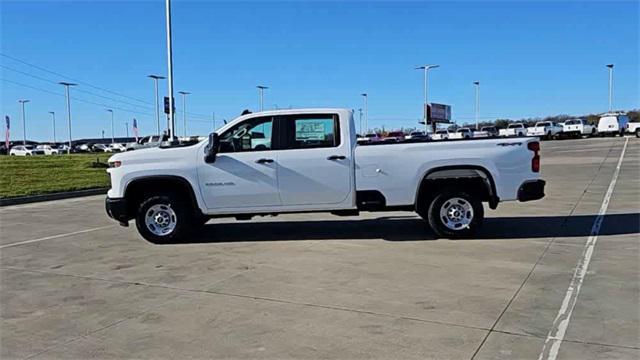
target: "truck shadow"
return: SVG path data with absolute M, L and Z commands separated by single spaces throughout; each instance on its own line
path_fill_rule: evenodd
M 426 223 L 418 217 L 411 216 L 394 216 L 369 219 L 297 221 L 271 221 L 224 223 L 210 223 L 204 226 L 202 230 L 182 243 L 241 242 L 312 240 L 354 240 L 381 239 L 389 241 L 425 241 L 438 239 Z M 560 237 L 588 237 L 597 215 L 577 215 L 572 217 L 562 216 L 533 216 L 486 218 L 484 226 L 476 238 L 468 240 L 496 239 L 501 240 Z M 605 214 L 599 235 L 609 235 L 640 234 L 640 213 Z

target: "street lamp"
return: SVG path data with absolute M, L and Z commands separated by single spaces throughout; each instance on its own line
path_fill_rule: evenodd
M 359 113 L 359 123 L 360 133 L 363 138 L 365 136 L 363 135 L 367 135 L 363 132 L 363 121 L 362 123 L 363 117 L 363 109 L 361 108 L 358 109 Z
M 427 86 L 428 80 L 428 70 L 431 69 L 439 67 L 439 65 L 425 65 L 414 68 L 417 70 L 424 70 L 424 116 L 425 128 L 425 132 L 428 132 L 428 90 Z M 434 122 L 433 127 L 434 133 L 435 131 L 436 127 Z
M 609 68 L 609 113 L 613 112 L 612 111 L 612 89 L 613 75 L 612 75 L 614 64 L 607 64 L 606 67 Z
M 480 82 L 476 81 L 472 83 L 477 86 L 476 87 L 475 106 L 475 113 L 476 131 L 480 130 L 479 129 L 479 100 Z
M 129 133 L 128 122 L 125 122 L 126 136 L 127 140 L 129 137 Z
M 155 109 L 157 121 L 157 129 L 158 135 L 159 137 L 161 135 L 160 124 L 159 99 L 158 88 L 158 80 L 163 79 L 165 79 L 165 77 L 151 74 L 153 75 L 148 75 L 148 77 L 154 80 L 155 100 Z
M 27 103 L 31 101 L 29 100 L 18 100 L 19 103 L 21 103 L 22 111 L 22 115 L 23 135 L 23 145 L 26 145 L 26 134 L 25 115 L 25 103 Z
M 185 91 L 181 91 L 178 93 L 182 95 L 183 119 L 184 136 L 186 137 L 187 136 L 186 117 L 186 95 L 190 94 L 190 93 Z
M 170 0 L 165 0 L 166 20 L 167 49 L 168 80 L 168 84 L 169 110 L 169 135 L 170 141 L 173 141 L 175 137 L 174 104 L 173 91 L 173 71 L 172 48 L 171 23 L 171 7 Z
M 112 140 L 112 144 L 115 143 L 114 130 L 114 113 L 112 109 L 107 109 L 106 111 L 111 113 L 111 128 Z
M 262 112 L 264 109 L 264 90 L 269 88 L 269 87 L 258 85 L 259 86 L 255 86 L 259 89 L 260 99 L 260 111 Z
M 361 96 L 363 96 L 364 106 L 364 112 L 365 122 L 364 120 L 365 126 L 365 134 L 367 133 L 369 129 L 368 122 L 368 94 L 366 93 L 362 93 Z
M 68 123 L 69 143 L 69 144 L 67 152 L 69 155 L 71 151 L 72 142 L 71 121 L 71 113 L 70 104 L 69 87 L 72 86 L 76 86 L 77 84 L 66 82 L 60 82 L 58 83 L 66 87 L 65 88 L 66 106 Z
M 55 113 L 54 111 L 50 111 L 48 112 L 52 115 L 53 125 L 53 142 L 55 145 L 56 141 L 56 130 L 55 117 Z

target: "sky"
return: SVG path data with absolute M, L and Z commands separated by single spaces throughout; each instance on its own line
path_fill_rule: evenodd
M 422 116 L 423 73 L 413 68 L 424 63 L 441 65 L 429 73 L 429 101 L 451 105 L 453 119 L 461 124 L 475 120 L 475 81 L 480 81 L 480 120 L 605 112 L 608 107 L 608 63 L 614 63 L 614 109 L 640 109 L 639 2 L 552 1 L 446 2 L 419 1 L 409 2 L 268 2 L 172 1 L 175 91 L 187 90 L 187 133 L 205 135 L 212 130 L 214 111 L 217 126 L 238 116 L 243 109 L 259 110 L 258 85 L 265 85 L 265 108 L 330 107 L 363 108 L 362 92 L 369 93 L 369 126 L 390 128 L 415 127 Z M 67 136 L 64 90 L 58 81 L 74 81 L 80 85 L 71 89 L 72 127 L 73 138 L 111 136 L 111 115 L 105 109 L 114 109 L 115 136 L 124 136 L 135 116 L 142 135 L 156 132 L 153 82 L 146 75 L 167 73 L 164 1 L 0 1 L 0 84 L 1 94 L 0 113 L 12 118 L 12 139 L 22 139 L 21 108 L 18 99 L 30 99 L 26 106 L 26 137 L 43 142 L 52 138 L 51 110 L 55 112 L 57 140 Z M 182 98 L 176 94 L 178 135 L 183 135 Z M 168 93 L 166 81 L 160 81 L 160 97 Z

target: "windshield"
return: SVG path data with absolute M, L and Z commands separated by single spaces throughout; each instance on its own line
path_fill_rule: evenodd
M 507 126 L 509 127 L 507 128 L 519 128 L 523 126 L 520 124 L 512 124 Z
M 436 134 L 445 134 L 449 133 L 445 130 L 439 130 L 441 131 L 436 131 Z
M 540 122 L 536 123 L 536 126 L 551 126 L 551 123 L 547 122 Z
M 31 150 L 35 148 L 31 145 L 27 145 L 23 146 L 25 148 L 23 149 Z
M 377 137 L 377 134 L 368 134 L 364 136 L 367 138 L 372 138 Z
M 581 124 L 581 120 L 569 120 L 565 122 L 565 125 L 577 125 Z

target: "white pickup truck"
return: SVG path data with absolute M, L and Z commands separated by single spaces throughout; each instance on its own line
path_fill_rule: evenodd
M 564 122 L 563 127 L 563 134 L 567 137 L 575 138 L 579 138 L 583 136 L 594 136 L 596 133 L 596 127 L 590 124 L 584 120 L 579 118 L 577 119 L 571 119 Z
M 556 124 L 550 121 L 540 121 L 542 122 L 537 122 L 533 128 L 528 129 L 527 134 L 529 136 L 536 136 L 545 139 L 549 139 L 558 138 L 563 131 L 563 127 Z
M 507 137 L 520 136 L 518 137 L 526 136 L 528 132 L 527 130 L 527 126 L 525 124 L 521 123 L 513 123 L 508 125 L 506 129 L 500 129 L 499 132 L 499 136 L 503 137 Z
M 241 116 L 210 135 L 208 139 L 189 146 L 165 146 L 117 154 L 109 158 L 111 186 L 106 199 L 107 214 L 125 227 L 133 218 L 142 237 L 154 243 L 178 242 L 212 217 L 232 217 L 247 221 L 250 217 L 299 212 L 330 212 L 337 215 L 357 215 L 359 211 L 415 211 L 428 222 L 438 236 L 453 238 L 472 236 L 482 224 L 484 215 L 483 201 L 494 210 L 501 201 L 528 201 L 543 198 L 545 182 L 539 179 L 540 163 L 539 142 L 534 138 L 431 141 L 427 140 L 358 144 L 351 109 L 301 109 L 268 111 Z

